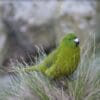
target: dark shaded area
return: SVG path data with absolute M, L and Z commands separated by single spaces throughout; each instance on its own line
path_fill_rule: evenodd
M 6 50 L 5 59 L 3 63 L 3 66 L 5 66 L 4 69 L 10 65 L 11 61 L 16 64 L 16 63 L 21 62 L 19 63 L 25 64 L 25 62 L 30 65 L 32 65 L 35 60 L 34 58 L 39 56 L 36 48 L 33 44 L 29 42 L 29 38 L 22 33 L 17 29 L 19 27 L 15 27 L 13 24 L 13 22 L 11 22 L 5 19 L 3 19 L 4 27 L 5 25 L 7 36 L 8 34 L 6 42 L 7 43 L 6 46 Z M 51 50 L 56 46 L 54 44 L 53 46 L 49 47 L 51 46 L 44 47 L 46 46 L 43 47 L 46 54 L 50 54 L 48 53 L 52 51 Z

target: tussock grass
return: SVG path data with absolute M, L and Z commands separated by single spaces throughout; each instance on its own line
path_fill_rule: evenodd
M 94 38 L 92 42 L 91 40 L 91 38 L 87 38 L 89 39 L 85 41 L 85 45 L 82 46 L 82 48 L 81 52 L 84 48 L 84 53 L 83 53 L 81 57 L 81 61 L 77 70 L 75 73 L 77 79 L 72 82 L 68 81 L 69 95 L 71 96 L 71 100 L 99 100 L 100 98 L 100 56 L 98 56 L 99 54 L 96 55 L 95 37 L 95 36 L 92 37 Z M 89 42 L 90 40 L 91 42 Z M 92 43 L 92 47 L 91 45 Z
M 95 41 L 89 42 L 88 43 L 89 39 L 84 43 L 86 44 L 81 47 L 82 51 L 81 60 L 79 65 L 77 69 L 73 75 L 69 78 L 65 78 L 57 80 L 51 80 L 49 79 L 45 76 L 38 72 L 27 73 L 23 72 L 19 72 L 15 75 L 10 75 L 11 82 L 9 83 L 9 87 L 1 92 L 0 93 L 0 100 L 98 100 L 100 99 L 100 56 L 95 55 L 95 45 Z M 38 48 L 37 47 L 39 54 L 39 59 L 36 58 L 36 64 L 41 62 L 46 55 L 45 54 L 42 48 L 42 51 Z M 19 66 L 15 69 L 18 70 L 20 70 L 18 69 L 23 67 L 23 65 L 19 63 L 15 66 Z M 91 44 L 94 45 L 94 46 L 91 47 Z M 26 65 L 27 67 L 27 64 Z M 8 98 L 9 96 L 9 99 Z

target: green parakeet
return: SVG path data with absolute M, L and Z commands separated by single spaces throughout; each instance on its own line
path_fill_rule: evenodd
M 35 71 L 39 71 L 46 75 L 47 76 L 51 78 L 58 78 L 64 76 L 68 76 L 73 73 L 76 69 L 80 60 L 80 51 L 79 44 L 79 40 L 76 36 L 75 33 L 70 33 L 68 34 L 63 38 L 58 47 L 58 48 L 51 53 L 44 59 L 43 63 L 42 63 L 38 65 L 23 69 L 27 72 Z

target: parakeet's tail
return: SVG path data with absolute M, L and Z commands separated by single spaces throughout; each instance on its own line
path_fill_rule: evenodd
M 34 71 L 38 71 L 38 70 L 37 66 L 32 66 L 30 67 L 22 68 L 15 70 L 17 69 L 10 70 L 7 72 L 12 73 L 17 73 L 22 72 L 26 72 L 26 73 Z
M 23 71 L 28 72 L 39 71 L 38 67 L 36 66 L 32 66 L 30 67 L 24 68 Z
M 39 71 L 43 73 L 45 73 L 46 69 L 47 69 L 49 68 L 43 65 L 45 64 L 41 64 L 37 65 L 24 68 L 22 68 L 15 70 L 11 70 L 8 72 L 13 73 L 19 72 L 17 73 L 22 72 L 30 73 L 29 72 L 37 71 L 38 72 Z

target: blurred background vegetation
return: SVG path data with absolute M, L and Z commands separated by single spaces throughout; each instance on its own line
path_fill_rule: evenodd
M 95 65 L 96 67 L 100 66 L 100 62 L 98 65 L 98 59 L 100 58 L 99 54 L 100 50 L 100 4 L 99 0 L 82 0 L 84 1 L 78 0 L 68 0 L 64 1 L 56 0 L 47 0 L 49 1 L 43 0 L 31 0 L 27 1 L 21 0 L 23 1 L 7 0 L 1 0 L 0 3 L 0 68 L 4 70 L 7 74 L 7 70 L 11 68 L 12 64 L 13 63 L 17 63 L 17 61 L 23 64 L 24 64 L 23 61 L 30 65 L 32 65 L 35 59 L 36 58 L 33 58 L 38 56 L 37 47 L 36 49 L 37 46 L 44 49 L 45 53 L 48 54 L 55 48 L 61 39 L 64 35 L 70 32 L 75 32 L 80 39 L 81 43 L 81 47 L 83 46 L 85 51 L 86 49 L 83 45 L 89 44 L 86 42 L 88 42 L 92 41 L 91 46 L 92 44 L 93 49 L 95 45 L 96 58 Z M 1 72 L 0 81 L 0 87 L 6 87 L 9 81 L 9 76 Z M 15 99 L 8 99 L 11 100 L 15 100 Z M 77 99 L 72 99 L 75 100 L 79 100 Z M 21 99 L 17 99 L 16 100 L 20 100 Z

